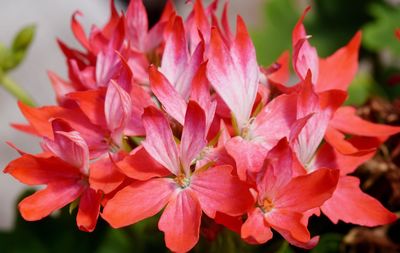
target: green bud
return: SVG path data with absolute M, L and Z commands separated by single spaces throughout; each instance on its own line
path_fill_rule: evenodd
M 34 37 L 36 29 L 36 26 L 34 25 L 30 25 L 23 28 L 19 31 L 15 37 L 12 45 L 12 49 L 14 52 L 21 51 L 26 51 L 27 47 L 28 48 L 32 41 Z

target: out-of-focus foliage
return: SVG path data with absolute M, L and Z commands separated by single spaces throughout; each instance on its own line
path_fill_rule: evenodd
M 364 26 L 363 44 L 367 49 L 375 51 L 384 50 L 388 50 L 397 56 L 400 56 L 400 44 L 394 33 L 395 29 L 400 27 L 400 8 L 391 8 L 387 6 L 376 4 L 372 4 L 369 8 L 370 13 L 376 18 L 372 21 Z
M 15 68 L 23 61 L 32 42 L 35 34 L 36 29 L 34 25 L 30 25 L 21 29 L 15 36 L 12 43 L 11 47 L 8 47 L 0 43 L 0 68 L 2 72 L 7 72 Z

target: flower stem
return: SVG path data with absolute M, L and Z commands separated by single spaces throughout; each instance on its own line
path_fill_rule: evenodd
M 0 70 L 0 84 L 3 88 L 17 99 L 24 103 L 25 104 L 31 106 L 36 106 L 36 104 L 29 94 L 23 89 L 14 81 L 4 73 Z

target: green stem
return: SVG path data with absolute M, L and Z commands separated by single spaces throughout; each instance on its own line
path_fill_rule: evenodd
M 36 106 L 36 104 L 33 99 L 29 96 L 27 92 L 23 89 L 14 81 L 4 73 L 0 70 L 0 86 L 1 86 L 8 92 L 23 103 L 30 106 Z

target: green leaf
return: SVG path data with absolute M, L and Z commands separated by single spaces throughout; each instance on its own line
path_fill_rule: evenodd
M 345 103 L 347 105 L 360 106 L 366 103 L 367 100 L 373 95 L 378 95 L 382 97 L 387 97 L 385 91 L 374 79 L 370 72 L 364 71 L 360 71 L 356 76 L 349 87 L 348 92 L 349 96 Z
M 318 244 L 315 248 L 310 251 L 310 253 L 335 253 L 340 252 L 340 245 L 343 236 L 341 234 L 333 233 L 326 233 L 328 234 L 321 235 L 320 240 Z
M 400 27 L 400 8 L 387 7 L 382 5 L 376 4 L 370 5 L 370 13 L 375 17 L 375 21 L 371 22 L 364 26 L 363 43 L 364 46 L 371 50 L 377 51 L 381 50 L 386 49 L 395 54 L 400 56 L 400 43 L 395 36 L 395 29 Z
M 291 37 L 292 31 L 300 15 L 296 7 L 296 1 L 292 0 L 269 0 L 265 6 L 265 24 L 263 29 L 254 31 L 251 33 L 257 53 L 258 61 L 261 65 L 267 65 L 274 62 L 282 52 L 291 48 Z

